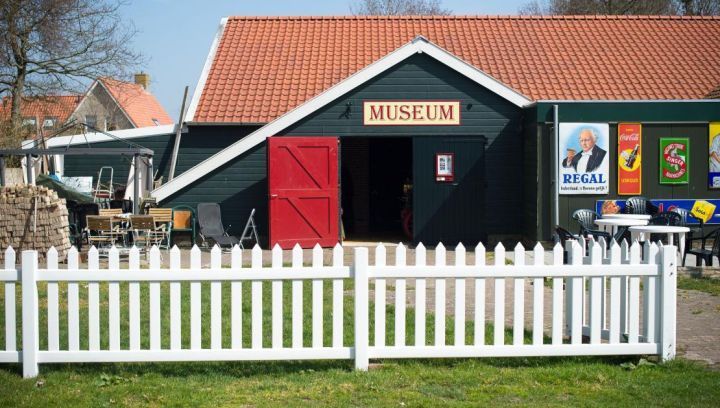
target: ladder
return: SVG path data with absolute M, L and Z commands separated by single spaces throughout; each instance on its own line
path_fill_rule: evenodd
M 101 201 L 106 201 L 114 199 L 113 186 L 113 179 L 114 171 L 113 167 L 107 166 L 103 166 L 99 171 L 95 189 L 93 190 L 93 194 L 94 202 L 97 203 Z M 104 173 L 108 173 L 109 172 L 108 184 L 104 184 L 101 182 Z M 102 188 L 107 186 L 107 189 Z

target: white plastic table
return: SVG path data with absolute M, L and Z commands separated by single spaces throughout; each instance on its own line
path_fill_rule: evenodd
M 630 219 L 649 220 L 653 217 L 652 216 L 647 214 L 603 214 L 601 219 Z
M 626 218 L 603 218 L 595 220 L 595 224 L 599 226 L 601 230 L 605 231 L 609 233 L 614 237 L 619 227 L 642 226 L 647 225 L 648 221 L 644 219 Z
M 637 237 L 644 241 L 644 234 L 661 233 L 666 233 L 668 238 L 667 241 L 669 245 L 673 245 L 673 234 L 679 234 L 679 239 L 678 248 L 681 255 L 684 253 L 685 241 L 685 234 L 691 230 L 688 227 L 672 226 L 644 225 L 646 226 L 633 226 L 629 228 L 632 235 L 632 239 L 634 242 Z

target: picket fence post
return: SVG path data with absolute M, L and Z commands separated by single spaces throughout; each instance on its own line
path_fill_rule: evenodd
M 675 246 L 665 246 L 660 249 L 661 253 L 661 265 L 660 266 L 662 294 L 662 310 L 660 316 L 661 322 L 660 347 L 659 353 L 662 361 L 666 361 L 674 359 L 676 354 L 676 297 L 677 275 L 677 255 Z
M 37 251 L 31 250 L 22 251 L 21 281 L 22 285 L 22 340 L 23 348 L 22 352 L 23 370 L 23 378 L 30 378 L 37 377 L 39 371 L 38 366 L 37 355 L 39 344 L 38 299 L 36 275 L 38 267 L 38 258 Z
M 364 371 L 368 371 L 369 361 L 368 351 L 369 337 L 369 323 L 368 286 L 368 248 L 355 248 L 354 253 L 354 309 L 355 355 L 355 369 Z

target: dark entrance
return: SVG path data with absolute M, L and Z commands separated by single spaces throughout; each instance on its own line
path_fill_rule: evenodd
M 343 212 L 343 222 L 347 239 L 356 240 L 367 239 L 393 241 L 408 241 L 408 237 L 404 236 L 401 215 L 403 209 L 407 204 L 406 199 L 409 195 L 404 193 L 404 186 L 412 183 L 412 159 L 413 155 L 412 138 L 406 137 L 375 137 L 371 138 L 355 137 L 346 137 L 341 139 L 341 204 Z

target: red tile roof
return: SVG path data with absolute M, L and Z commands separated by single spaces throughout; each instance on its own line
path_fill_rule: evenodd
M 174 122 L 154 96 L 140 85 L 133 83 L 121 81 L 110 78 L 99 79 L 136 127 L 143 127 L 172 124 Z M 154 123 L 153 119 L 157 119 L 158 123 Z
M 720 99 L 720 86 L 718 86 L 707 94 L 705 97 L 705 98 L 710 99 Z
M 82 95 L 52 95 L 48 96 L 27 98 L 21 102 L 21 107 L 22 117 L 34 117 L 37 123 L 41 124 L 43 119 L 51 117 L 57 118 L 59 124 L 65 123 L 75 109 L 82 98 Z M 7 120 L 10 116 L 11 108 L 11 97 L 4 97 L 2 100 L 2 106 L 0 106 L 0 117 Z
M 230 17 L 227 22 L 193 119 L 197 122 L 227 122 L 262 123 L 270 121 L 415 38 L 421 35 L 533 100 L 592 100 L 701 99 L 720 83 L 720 64 L 715 60 L 720 53 L 720 17 L 621 16 L 487 17 L 475 16 L 427 17 L 407 16 L 403 17 Z

